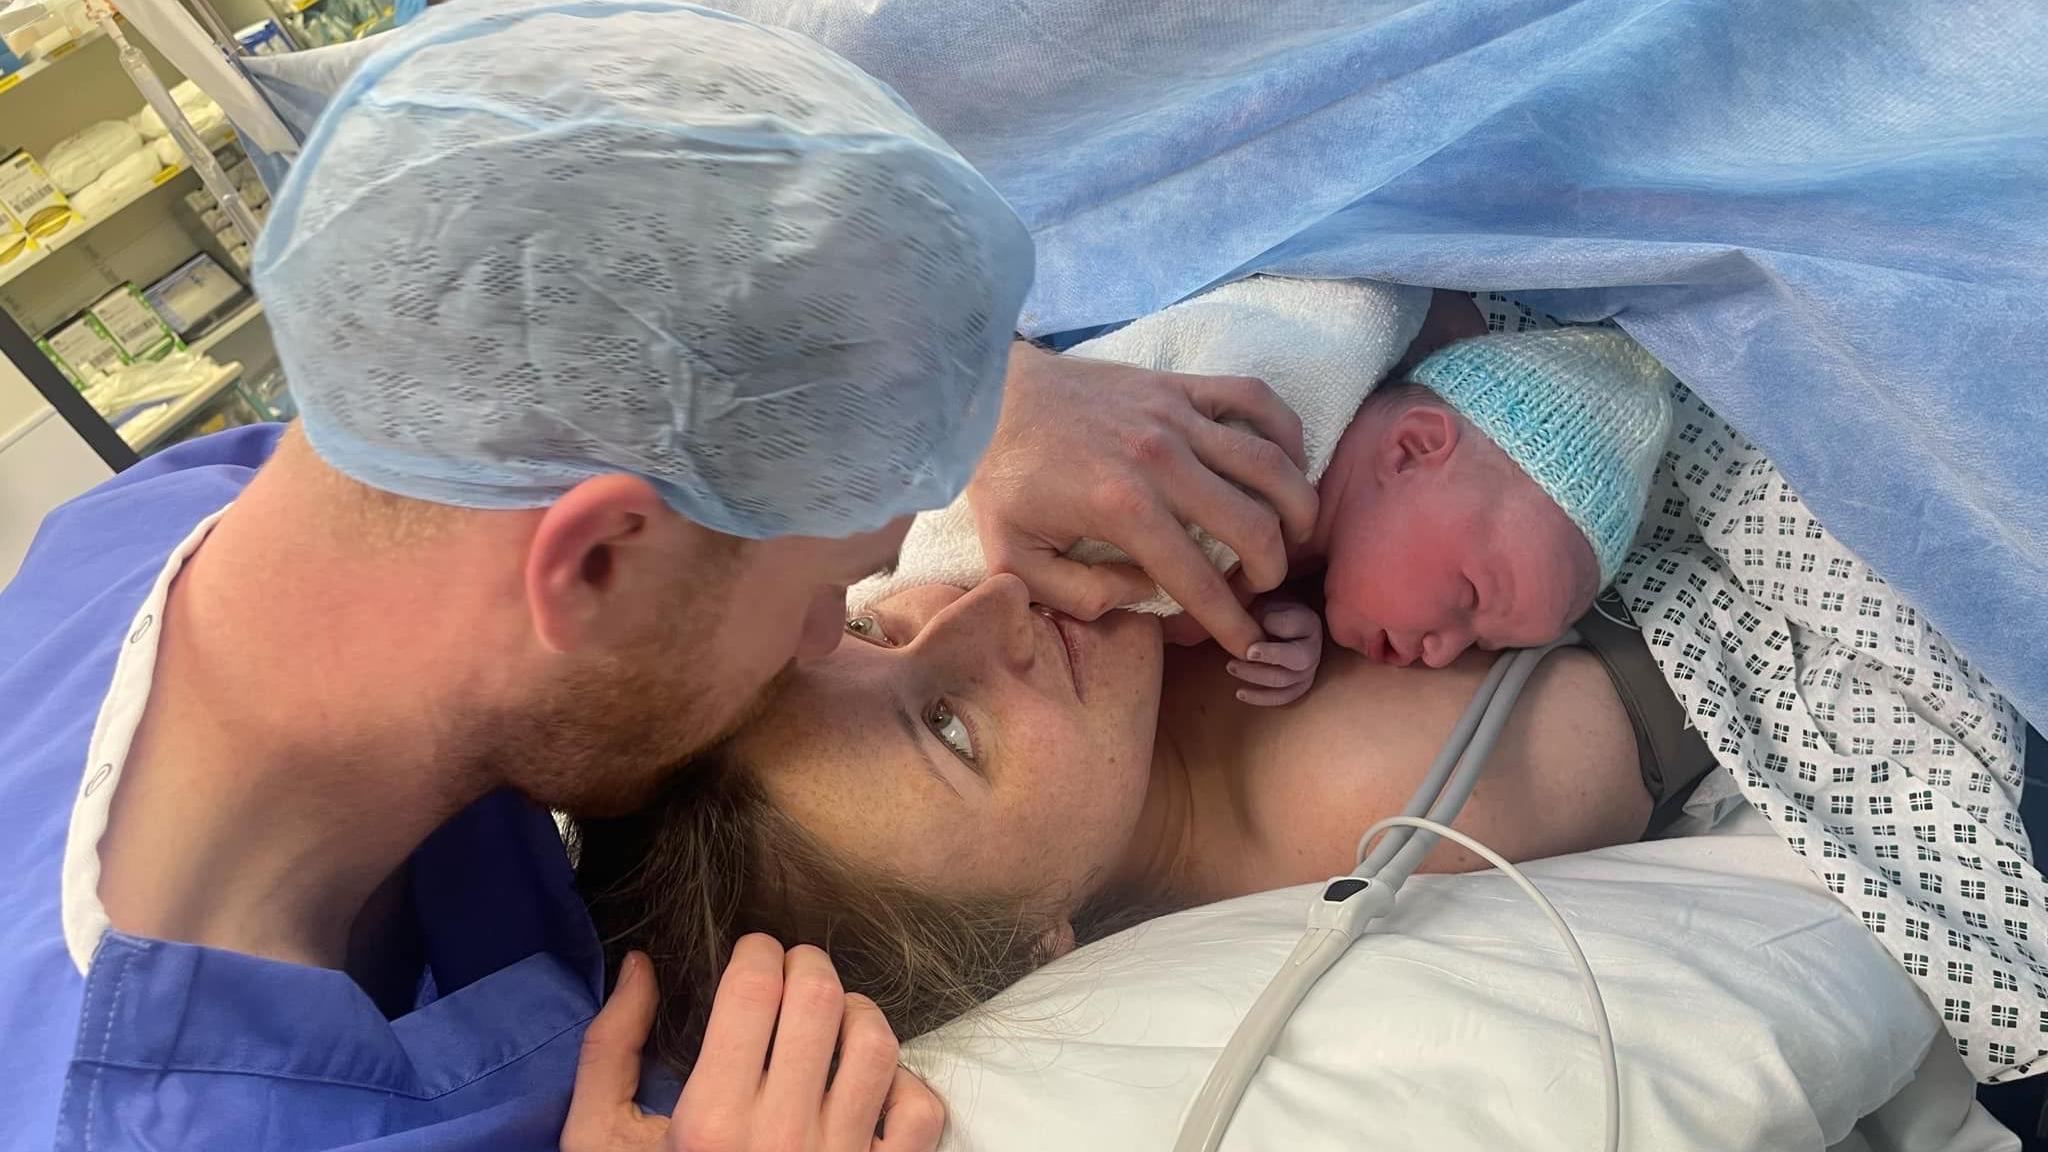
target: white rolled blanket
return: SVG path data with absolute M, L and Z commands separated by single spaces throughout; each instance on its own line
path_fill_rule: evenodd
M 1318 480 L 1329 463 L 1336 444 L 1363 400 L 1400 358 L 1421 327 L 1429 306 L 1430 289 L 1361 281 L 1327 281 L 1257 277 L 1225 285 L 1075 347 L 1066 355 L 1179 373 L 1257 376 L 1301 417 L 1309 480 Z M 918 515 L 895 573 L 861 582 L 849 591 L 849 605 L 858 609 L 902 589 L 935 582 L 971 586 L 987 576 L 987 567 L 964 494 L 946 508 Z M 1069 554 L 1089 564 L 1127 560 L 1126 556 L 1100 541 L 1082 541 Z M 1219 569 L 1228 570 L 1238 559 L 1232 551 L 1193 526 L 1189 530 Z M 1181 607 L 1161 590 L 1130 609 L 1163 616 L 1180 613 Z

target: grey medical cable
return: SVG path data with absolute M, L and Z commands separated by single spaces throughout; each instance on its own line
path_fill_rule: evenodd
M 1542 662 L 1553 650 L 1580 640 L 1575 630 L 1568 630 L 1562 638 L 1540 648 L 1515 653 L 1512 658 L 1495 661 L 1495 668 L 1506 664 L 1507 670 L 1483 711 L 1483 715 L 1468 744 L 1461 749 L 1456 770 L 1424 815 L 1431 821 L 1452 824 L 1471 794 L 1510 718 L 1524 688 Z M 1392 859 L 1380 869 L 1368 870 L 1362 865 L 1371 833 L 1361 839 L 1353 857 L 1361 861 L 1351 874 L 1382 879 L 1397 890 L 1419 867 L 1437 838 L 1427 831 L 1415 831 L 1405 837 Z
M 1413 817 L 1426 816 L 1441 793 L 1454 768 L 1462 760 L 1472 737 L 1510 668 L 1509 653 L 1493 661 L 1486 677 L 1447 737 L 1423 779 L 1406 803 L 1401 815 Z M 1361 838 L 1359 851 L 1355 852 L 1354 874 L 1374 875 L 1397 853 L 1411 836 L 1390 835 L 1379 842 L 1368 857 L 1364 851 L 1365 840 Z
M 1542 660 L 1556 647 L 1577 641 L 1573 632 L 1548 647 L 1504 654 L 1493 666 L 1402 815 L 1378 822 L 1359 842 L 1355 872 L 1328 882 L 1311 909 L 1307 932 L 1240 1022 L 1191 1105 L 1174 1146 L 1175 1152 L 1216 1152 L 1244 1091 L 1291 1015 L 1322 975 L 1337 961 L 1368 925 L 1392 911 L 1397 890 L 1419 864 L 1439 833 L 1449 835 L 1509 874 L 1551 917 L 1587 980 L 1608 1069 L 1608 1150 L 1618 1147 L 1619 1089 L 1611 1033 L 1597 987 L 1575 941 L 1547 901 L 1506 861 L 1476 841 L 1447 827 L 1469 796 L 1523 688 Z M 1396 830 L 1374 847 L 1370 841 L 1390 828 Z

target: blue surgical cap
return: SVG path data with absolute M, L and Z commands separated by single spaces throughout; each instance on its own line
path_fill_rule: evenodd
M 847 536 L 952 500 L 994 432 L 1010 336 L 1033 269 L 1030 237 L 1002 198 L 883 84 L 806 38 L 679 2 L 461 0 L 403 28 L 346 83 L 310 134 L 254 251 L 253 273 L 311 446 L 331 466 L 375 488 L 436 503 L 482 508 L 540 507 L 592 475 L 622 472 L 644 476 L 682 516 L 733 536 Z

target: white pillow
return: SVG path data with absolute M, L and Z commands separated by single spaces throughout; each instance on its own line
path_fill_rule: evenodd
M 1619 1048 L 1625 1148 L 1727 1151 L 1825 1149 L 1908 1083 L 1933 1043 L 1948 1044 L 1935 1013 L 1893 959 L 1761 821 L 1740 821 L 1743 831 L 1632 845 L 1532 864 L 1526 870 L 1572 926 L 1600 983 Z M 1395 913 L 1361 940 L 1309 995 L 1241 1103 L 1224 1149 L 1571 1150 L 1598 1149 L 1603 1134 L 1601 1065 L 1583 989 L 1553 927 L 1503 876 L 1417 877 L 1403 892 Z M 1302 934 L 1312 886 L 1181 912 L 1077 952 L 1008 991 L 986 1010 L 906 1046 L 909 1060 L 949 1102 L 948 1149 L 1088 1152 L 1170 1148 L 1183 1112 L 1237 1022 Z

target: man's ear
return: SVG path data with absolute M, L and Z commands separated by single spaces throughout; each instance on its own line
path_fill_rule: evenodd
M 1449 461 L 1460 440 L 1460 427 L 1456 415 L 1444 406 L 1433 404 L 1412 404 L 1387 424 L 1382 436 L 1378 467 L 1383 479 L 1420 469 L 1440 467 Z
M 527 553 L 525 588 L 534 628 L 543 646 L 561 653 L 614 639 L 635 623 L 622 617 L 620 609 L 637 607 L 633 598 L 649 584 L 644 575 L 650 563 L 675 564 L 675 525 L 698 528 L 672 513 L 647 481 L 631 475 L 609 474 L 581 482 L 547 508 L 534 531 Z

